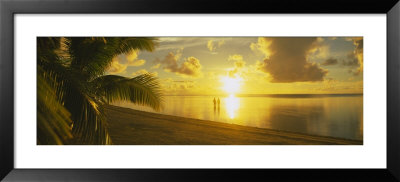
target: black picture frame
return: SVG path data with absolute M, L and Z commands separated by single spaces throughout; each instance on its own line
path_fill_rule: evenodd
M 303 1 L 287 0 L 269 0 L 265 1 L 247 0 L 198 0 L 194 1 L 174 0 L 165 1 L 159 0 L 33 0 L 0 0 L 0 89 L 0 179 L 8 181 L 154 181 L 225 181 L 231 178 L 243 181 L 293 181 L 400 181 L 400 126 L 399 121 L 400 61 L 400 24 L 400 3 L 396 0 L 379 1 L 353 0 L 307 0 Z M 31 14 L 33 13 L 66 13 L 70 14 L 105 13 L 228 13 L 316 13 L 316 17 L 320 13 L 379 13 L 387 15 L 387 169 L 381 169 L 97 169 L 14 169 L 14 51 L 14 14 Z

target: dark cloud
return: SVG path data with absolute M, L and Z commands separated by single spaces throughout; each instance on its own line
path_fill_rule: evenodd
M 342 65 L 347 66 L 354 67 L 358 67 L 360 66 L 359 61 L 357 57 L 357 55 L 356 55 L 352 52 L 350 52 L 347 56 L 347 58 L 349 59 L 345 60 L 342 61 Z
M 307 61 L 307 58 L 310 52 L 311 51 L 316 49 L 319 45 L 317 38 L 301 37 L 294 38 L 284 37 L 279 37 L 275 38 L 260 38 L 258 44 L 265 44 L 263 45 L 257 45 L 258 49 L 268 49 L 266 50 L 260 50 L 266 54 L 266 59 L 262 62 L 257 65 L 259 70 L 268 73 L 271 77 L 271 82 L 281 83 L 300 82 L 306 82 L 323 81 L 325 76 L 327 75 L 328 71 L 322 68 L 318 64 Z
M 180 56 L 179 52 L 176 56 L 175 54 L 171 52 L 166 55 L 166 57 L 162 60 L 157 59 L 155 62 L 157 63 L 161 63 L 162 64 L 165 71 L 172 72 L 181 75 L 194 77 L 198 77 L 202 75 L 202 74 L 201 70 L 202 66 L 197 58 L 193 57 L 189 57 L 184 59 L 184 62 L 180 65 L 178 64 L 178 60 Z
M 334 58 L 330 58 L 326 60 L 322 63 L 322 65 L 327 66 L 335 65 L 338 64 L 338 60 Z
M 222 46 L 225 42 L 225 40 L 218 40 L 220 41 L 216 40 L 209 40 L 207 43 L 207 47 L 210 51 L 214 51 L 218 48 Z

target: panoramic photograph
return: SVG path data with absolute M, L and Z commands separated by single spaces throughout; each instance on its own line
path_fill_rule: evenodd
M 363 37 L 37 37 L 37 145 L 363 145 Z

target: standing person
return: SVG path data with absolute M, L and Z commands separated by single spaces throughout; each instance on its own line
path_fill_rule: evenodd
M 213 100 L 214 106 L 214 110 L 216 107 L 216 101 L 215 96 Z

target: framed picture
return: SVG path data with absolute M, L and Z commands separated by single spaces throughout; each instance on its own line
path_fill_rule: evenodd
M 320 2 L 315 1 L 297 2 L 285 1 L 249 2 L 207 1 L 196 2 L 118 1 L 101 0 L 96 2 L 60 1 L 1 2 L 1 154 L 1 179 L 8 181 L 32 180 L 36 181 L 83 180 L 100 181 L 148 181 L 161 180 L 184 181 L 191 179 L 203 181 L 219 181 L 228 177 L 249 181 L 269 178 L 275 181 L 302 180 L 306 181 L 347 180 L 399 181 L 400 177 L 398 140 L 399 68 L 399 1 L 377 2 L 340 1 Z

